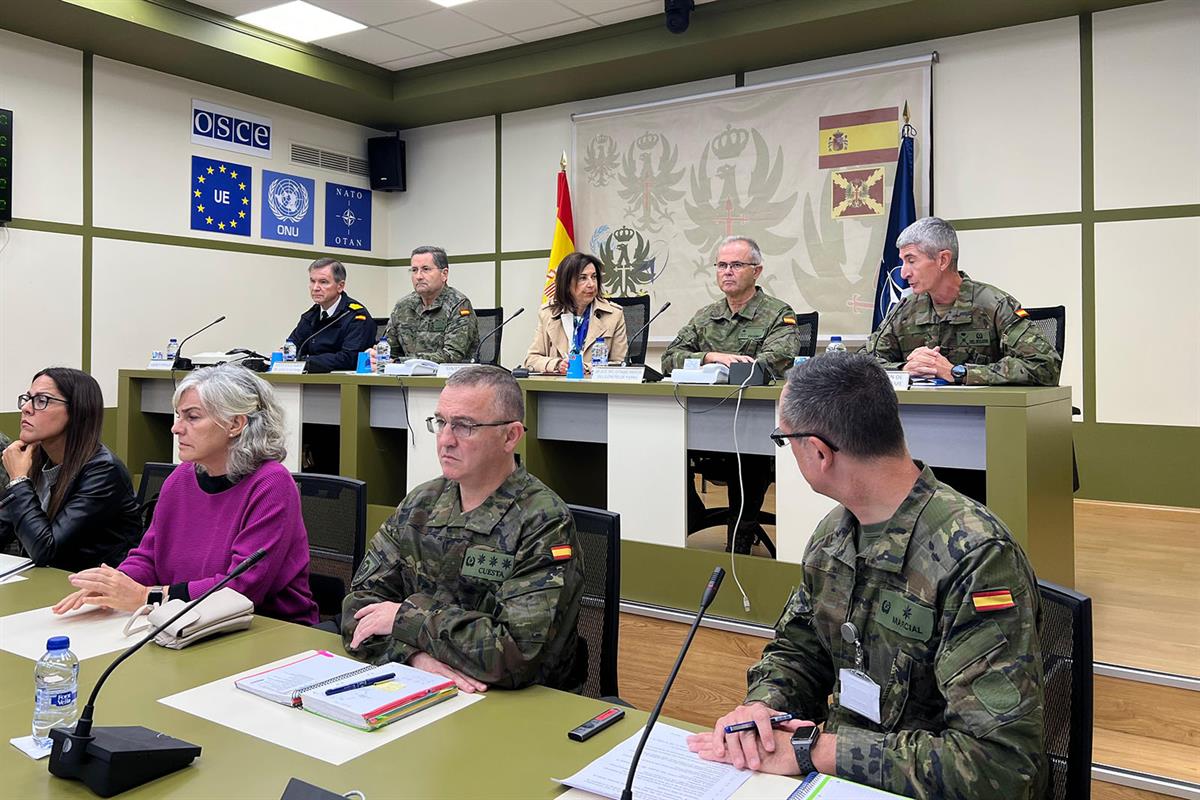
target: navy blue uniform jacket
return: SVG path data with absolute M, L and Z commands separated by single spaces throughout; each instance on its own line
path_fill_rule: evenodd
M 367 308 L 343 292 L 343 300 L 328 322 L 322 327 L 319 322 L 321 307 L 315 304 L 301 316 L 297 325 L 288 338 L 299 348 L 296 359 L 308 361 L 306 371 L 310 373 L 326 373 L 337 370 L 354 370 L 357 365 L 357 354 L 371 347 L 375 341 L 376 325 Z M 349 308 L 351 312 L 341 316 Z M 311 336 L 311 340 L 302 345 Z

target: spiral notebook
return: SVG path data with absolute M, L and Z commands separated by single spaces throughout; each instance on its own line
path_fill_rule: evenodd
M 814 772 L 809 774 L 797 789 L 789 796 L 788 800 L 855 800 L 881 800 L 903 798 L 902 796 L 835 777 Z

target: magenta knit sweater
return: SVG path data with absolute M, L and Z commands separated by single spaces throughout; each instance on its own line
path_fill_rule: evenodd
M 215 494 L 206 494 L 198 484 L 194 466 L 187 462 L 177 467 L 164 483 L 149 527 L 137 548 L 130 551 L 118 569 L 145 586 L 185 583 L 193 600 L 222 579 L 232 568 L 260 548 L 265 548 L 268 556 L 228 585 L 253 601 L 256 613 L 304 624 L 315 624 L 319 615 L 309 587 L 309 543 L 302 518 L 299 492 L 288 470 L 279 462 L 266 462 L 230 488 Z

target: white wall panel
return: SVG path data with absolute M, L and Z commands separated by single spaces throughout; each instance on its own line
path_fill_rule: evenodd
M 504 329 L 501 352 L 501 364 L 509 368 L 522 364 L 537 327 L 537 311 L 540 307 L 541 293 L 545 278 L 547 263 L 545 259 L 516 260 L 502 263 L 501 284 L 501 303 L 509 315 L 519 307 L 524 306 L 527 311 Z
M 1173 0 L 1094 14 L 1093 21 L 1094 59 L 1095 200 L 1097 209 L 1200 203 L 1200 4 L 1192 0 Z
M 1200 426 L 1200 351 L 1193 345 L 1200 313 L 1200 218 L 1192 218 L 1108 223 L 1096 225 L 1096 362 L 1097 418 L 1098 422 Z

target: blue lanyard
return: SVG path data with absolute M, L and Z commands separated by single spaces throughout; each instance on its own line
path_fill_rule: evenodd
M 589 305 L 584 311 L 583 315 L 578 315 L 574 317 L 573 349 L 578 352 L 582 353 L 589 327 L 591 306 Z

